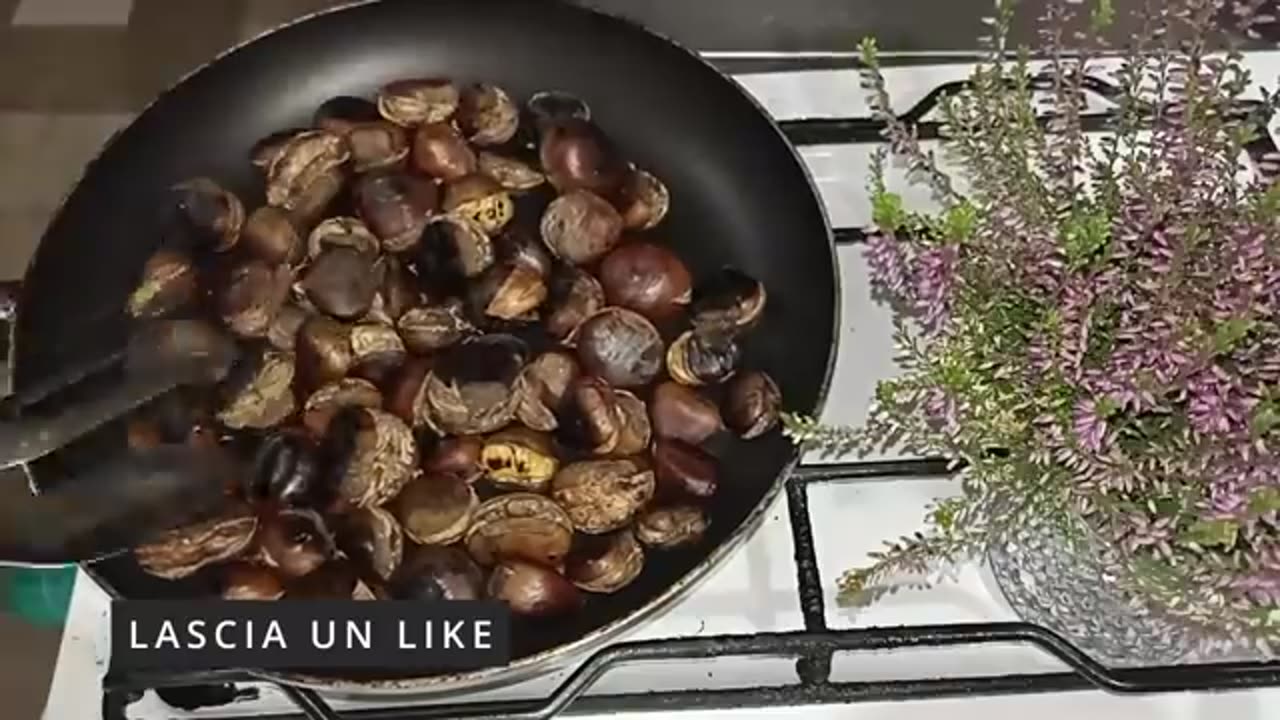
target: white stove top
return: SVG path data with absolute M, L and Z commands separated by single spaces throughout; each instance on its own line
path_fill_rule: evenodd
M 834 579 L 885 540 L 917 529 L 927 502 L 951 491 L 946 480 L 906 479 L 848 484 L 819 484 L 810 489 L 812 521 L 830 628 L 1015 620 L 982 568 L 976 565 L 960 568 L 953 579 L 926 592 L 905 592 L 857 614 L 835 606 Z M 689 720 L 768 718 L 845 718 L 899 720 L 922 718 L 1015 718 L 1117 720 L 1263 720 L 1265 708 L 1280 708 L 1279 689 L 1234 693 L 1120 697 L 1094 692 L 750 710 L 685 712 Z M 803 629 L 785 499 L 781 496 L 758 533 L 685 600 L 623 639 L 637 639 Z M 870 299 L 860 248 L 843 246 L 839 251 L 843 290 L 843 329 L 834 382 L 824 420 L 858 424 L 864 417 L 876 380 L 894 375 L 888 310 Z M 82 573 L 78 579 L 45 716 L 46 720 L 100 719 L 100 678 L 107 665 L 108 602 L 104 593 Z M 1061 671 L 1067 668 L 1047 655 L 1027 646 L 987 647 L 883 652 L 836 657 L 831 680 L 916 678 Z M 653 663 L 620 668 L 608 674 L 592 692 L 633 692 L 650 690 L 781 685 L 796 681 L 793 659 L 756 659 Z M 864 116 L 866 109 L 856 75 L 850 70 L 742 75 L 737 79 L 778 118 Z M 869 148 L 856 146 L 802 147 L 836 227 L 863 226 L 870 220 L 864 192 Z M 168 707 L 151 693 L 131 707 L 131 720 L 285 714 L 297 710 L 276 688 L 264 685 L 258 700 L 185 714 Z M 940 83 L 966 77 L 966 66 L 932 66 L 889 71 L 898 110 L 905 110 Z M 475 701 L 543 697 L 565 677 L 563 672 L 520 685 L 471 697 Z M 1267 52 L 1250 57 L 1255 76 L 1268 83 L 1280 74 L 1280 53 Z M 330 698 L 336 710 L 375 706 L 377 701 Z M 927 195 L 902 186 L 908 200 L 927 206 Z

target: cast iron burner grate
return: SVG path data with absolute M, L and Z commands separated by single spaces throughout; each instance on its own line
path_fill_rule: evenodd
M 805 627 L 800 631 L 644 640 L 618 643 L 596 652 L 543 699 L 364 708 L 337 713 L 313 690 L 281 685 L 281 690 L 298 707 L 298 720 L 546 720 L 562 714 L 595 714 L 637 711 L 755 708 L 1098 689 L 1127 694 L 1238 689 L 1280 686 L 1280 662 L 1237 662 L 1120 669 L 1104 666 L 1050 631 L 1034 624 L 1015 622 L 973 623 L 833 630 L 828 627 L 808 505 L 807 487 L 817 483 L 944 477 L 955 471 L 939 458 L 801 465 L 786 481 L 787 501 L 794 545 L 798 594 Z M 841 652 L 999 644 L 1033 645 L 1071 668 L 1069 672 L 861 681 L 831 681 L 832 657 Z M 793 657 L 799 682 L 784 686 L 719 689 L 695 689 L 596 695 L 585 694 L 603 677 L 620 666 L 639 661 L 680 660 L 752 656 Z M 255 696 L 257 691 L 237 684 L 263 682 L 244 670 L 205 672 L 109 674 L 103 679 L 103 720 L 127 720 L 127 708 L 152 688 L 170 705 L 191 709 L 225 704 Z M 824 118 L 783 121 L 780 125 L 796 146 L 882 143 L 882 124 L 865 118 Z M 1261 173 L 1274 174 L 1280 156 L 1258 102 L 1241 103 L 1238 116 L 1263 128 L 1247 151 Z M 963 88 L 963 81 L 940 85 L 901 117 L 917 124 L 921 140 L 937 139 L 940 124 L 924 120 L 944 95 Z M 831 65 L 830 60 L 807 58 L 792 62 L 768 61 L 769 72 L 793 71 Z M 1112 113 L 1096 111 L 1083 117 L 1088 132 L 1105 132 Z M 1087 78 L 1086 91 L 1106 100 L 1118 90 L 1102 79 Z M 836 244 L 856 244 L 865 240 L 861 229 L 841 228 L 835 231 Z M 255 713 L 231 720 L 257 718 Z

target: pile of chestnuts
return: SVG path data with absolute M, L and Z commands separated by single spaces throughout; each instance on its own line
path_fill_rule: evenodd
M 720 486 L 714 449 L 775 430 L 782 398 L 768 374 L 742 366 L 740 343 L 765 312 L 766 290 L 758 280 L 732 268 L 699 281 L 661 238 L 671 196 L 660 178 L 627 162 L 582 101 L 562 92 L 542 92 L 519 104 L 499 86 L 405 79 L 384 86 L 374 100 L 338 97 L 318 107 L 311 127 L 276 133 L 251 149 L 264 187 L 257 208 L 208 177 L 174 186 L 161 247 L 147 261 L 126 309 L 143 333 L 180 322 L 184 338 L 234 338 L 239 357 L 225 379 L 172 392 L 131 417 L 127 438 L 134 449 L 170 442 L 224 445 L 245 462 L 230 511 L 195 525 L 170 531 L 134 551 L 140 567 L 159 578 L 213 577 L 225 598 L 501 599 L 522 617 L 549 617 L 575 611 L 589 593 L 615 593 L 636 579 L 650 556 L 702 540 Z

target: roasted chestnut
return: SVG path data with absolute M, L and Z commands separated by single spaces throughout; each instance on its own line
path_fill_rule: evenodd
M 694 445 L 699 445 L 725 429 L 719 408 L 715 403 L 690 387 L 673 382 L 664 382 L 657 385 L 653 392 L 651 407 L 653 429 L 659 437 L 678 440 Z
M 528 353 L 524 344 L 511 336 L 489 335 L 469 340 L 449 348 L 438 357 L 434 367 L 426 379 L 424 396 L 431 425 L 445 434 L 485 434 L 501 429 L 513 419 L 518 398 L 515 387 Z
M 397 327 L 406 346 L 415 353 L 427 353 L 445 348 L 458 342 L 471 333 L 474 329 L 464 316 L 462 302 L 453 299 L 442 304 L 413 308 L 403 314 L 397 323 Z
M 598 196 L 585 190 L 576 190 L 560 196 L 548 205 L 540 221 L 540 230 L 543 240 L 557 257 L 572 264 L 581 265 L 592 263 L 605 255 L 620 242 L 623 220 L 613 206 Z
M 782 400 L 780 390 L 769 375 L 761 371 L 748 371 L 737 375 L 727 385 L 724 403 L 724 416 L 730 427 L 744 439 L 754 439 L 773 429 L 779 421 Z
M 634 530 L 636 537 L 643 545 L 658 549 L 667 549 L 696 542 L 702 538 L 710 523 L 701 509 L 693 505 L 672 505 L 674 506 L 649 508 L 639 514 L 636 519 Z
M 562 467 L 551 482 L 550 497 L 562 507 L 571 520 L 575 529 L 586 534 L 601 534 L 624 527 L 636 512 L 653 497 L 655 489 L 655 474 L 632 459 L 609 459 L 577 462 Z
M 162 248 L 152 255 L 144 265 L 141 281 L 128 299 L 127 312 L 132 317 L 142 319 L 155 319 L 172 315 L 191 305 L 197 298 L 199 291 L 199 283 L 196 271 L 189 257 L 184 253 L 175 250 Z
M 693 386 L 716 384 L 727 380 L 735 373 L 741 357 L 740 347 L 731 336 L 718 333 L 690 330 L 679 336 L 668 349 L 666 357 L 668 371 L 673 380 L 683 384 Z
M 662 371 L 664 350 L 662 338 L 653 324 L 635 311 L 610 306 L 582 323 L 575 338 L 579 359 L 585 372 L 601 377 L 612 386 L 623 388 L 641 387 L 651 382 Z
M 378 92 L 377 103 L 379 111 L 384 118 L 398 125 L 412 127 L 426 123 L 442 122 L 450 118 L 458 108 L 461 95 L 455 85 L 444 79 L 405 79 L 388 83 Z
M 347 407 L 339 410 L 330 422 L 329 430 L 322 448 L 323 456 L 333 467 L 341 469 L 342 475 L 338 485 L 338 495 L 350 506 L 362 507 L 379 506 L 396 496 L 416 473 L 418 459 L 415 439 L 409 427 L 395 415 L 373 408 Z
M 483 565 L 492 565 L 505 559 L 535 562 L 551 567 L 559 566 L 570 550 L 573 537 L 572 520 L 559 505 L 544 496 L 530 493 L 511 493 L 493 498 L 483 503 L 476 510 L 464 541 L 468 551 L 475 560 Z
M 355 319 L 368 312 L 379 288 L 379 279 L 373 256 L 345 247 L 333 247 L 322 252 L 307 269 L 300 284 L 307 297 L 318 309 L 340 319 Z
M 652 456 L 657 485 L 665 495 L 692 497 L 702 499 L 713 497 L 718 485 L 716 460 L 695 446 L 672 439 L 658 439 L 654 444 Z
M 487 591 L 489 596 L 506 603 L 514 614 L 532 618 L 550 618 L 562 616 L 576 611 L 582 607 L 583 599 L 575 586 L 553 570 L 532 563 L 516 561 L 504 561 L 494 568 L 488 582 Z
M 246 507 L 237 506 L 215 518 L 165 532 L 153 540 L 135 548 L 133 552 L 140 567 L 149 574 L 171 580 L 190 576 L 202 568 L 235 557 L 251 545 L 258 523 L 256 516 Z
M 453 436 L 442 439 L 423 460 L 422 469 L 427 474 L 451 474 L 468 482 L 472 482 L 484 475 L 485 468 L 481 461 L 485 440 L 471 436 Z
M 393 512 L 408 536 L 420 545 L 448 545 L 460 539 L 467 530 L 480 503 L 473 487 L 464 478 L 451 474 L 423 475 L 408 483 L 391 504 Z
M 130 336 L 125 349 L 124 365 L 128 373 L 142 375 L 154 373 L 175 373 L 185 380 L 203 383 L 217 383 L 225 379 L 241 357 L 240 349 L 230 335 L 210 323 L 194 319 L 151 320 L 138 326 Z
M 306 576 L 292 580 L 286 587 L 285 600 L 318 600 L 322 599 L 339 600 L 364 600 L 375 599 L 372 591 L 361 579 L 359 573 L 350 560 L 342 559 L 334 559 L 327 562 Z
M 284 576 L 294 578 L 305 576 L 317 569 L 333 556 L 335 548 L 333 539 L 321 516 L 316 511 L 291 507 L 263 520 L 257 539 L 266 563 Z
M 283 351 L 293 351 L 296 347 L 297 337 L 301 328 L 310 315 L 304 310 L 296 305 L 286 304 L 278 312 L 267 333 L 267 339 L 272 346 Z
M 541 128 L 547 127 L 551 123 L 569 119 L 590 120 L 591 116 L 590 108 L 582 99 L 567 92 L 552 90 L 538 92 L 531 96 L 525 105 L 537 125 Z
M 386 378 L 405 361 L 407 355 L 405 346 L 400 336 L 394 328 L 380 323 L 360 323 L 351 328 L 351 344 L 357 372 L 377 383 Z
M 245 220 L 245 209 L 239 198 L 213 180 L 206 178 L 196 178 L 176 185 L 173 190 L 178 211 L 185 224 L 185 228 L 195 233 L 197 239 L 207 244 L 217 252 L 228 251 L 238 243 Z
M 279 312 L 288 298 L 293 279 L 293 272 L 288 265 L 271 265 L 257 260 L 244 263 L 232 270 L 218 299 L 220 315 L 229 329 L 240 337 L 255 338 L 266 336 Z
M 297 334 L 296 341 L 297 362 L 299 371 L 309 387 L 317 387 L 344 377 L 355 363 L 351 340 L 351 328 L 328 317 L 317 315 L 306 318 Z
M 613 593 L 630 584 L 640 573 L 644 566 L 644 552 L 631 530 L 625 528 L 605 535 L 580 537 L 565 562 L 565 576 L 578 587 L 586 591 L 596 593 Z
M 558 420 L 555 413 L 560 410 L 572 382 L 579 376 L 579 366 L 575 356 L 570 352 L 562 350 L 551 350 L 538 356 L 525 367 L 517 384 L 517 418 L 531 429 L 548 432 L 558 429 Z
M 463 292 L 466 279 L 476 277 L 493 264 L 495 257 L 493 244 L 483 230 L 469 219 L 443 214 L 432 219 L 425 228 L 414 256 L 415 269 L 424 290 L 429 294 L 457 295 Z
M 516 159 L 487 152 L 480 152 L 477 158 L 478 171 L 499 183 L 503 188 L 513 192 L 520 192 L 533 189 L 545 182 L 545 176 L 534 168 Z
M 336 529 L 337 545 L 351 560 L 364 568 L 382 581 L 389 581 L 401 564 L 404 550 L 403 532 L 395 517 L 388 511 L 376 507 L 358 509 L 341 517 Z
M 351 162 L 353 171 L 360 173 L 386 168 L 401 167 L 410 152 L 410 141 L 404 129 L 391 123 L 382 121 L 374 121 L 355 125 L 346 132 L 347 142 L 351 152 Z
M 600 264 L 599 275 L 601 285 L 609 304 L 630 309 L 656 321 L 668 318 L 682 311 L 692 298 L 692 276 L 682 260 L 668 248 L 649 242 L 629 242 L 618 247 L 608 254 Z
M 557 438 L 561 445 L 572 451 L 583 451 L 597 455 L 609 455 L 615 451 L 623 434 L 623 416 L 617 396 L 611 387 L 600 378 L 593 376 L 579 376 L 570 384 L 565 401 L 561 403 L 557 420 Z
M 524 234 L 508 232 L 495 241 L 498 260 L 469 287 L 468 302 L 472 315 L 481 318 L 495 318 L 503 321 L 536 320 L 534 312 L 546 298 L 548 293 L 546 279 L 551 269 L 551 260 L 540 242 Z
M 360 124 L 377 121 L 381 118 L 376 104 L 366 99 L 352 96 L 336 96 L 322 103 L 316 110 L 313 117 L 313 124 L 316 128 L 344 136 Z
M 477 156 L 464 139 L 448 122 L 437 122 L 422 125 L 415 131 L 413 150 L 413 163 L 418 170 L 426 175 L 446 181 L 454 181 L 475 172 L 477 168 Z
M 269 204 L 286 210 L 294 214 L 295 220 L 308 218 L 323 210 L 341 190 L 342 169 L 350 159 L 350 152 L 343 135 L 323 131 L 308 131 L 292 136 L 274 157 L 268 169 L 266 195 Z
M 462 89 L 456 119 L 460 128 L 470 141 L 481 146 L 492 146 L 504 144 L 514 137 L 519 127 L 519 108 L 509 95 L 498 86 L 485 83 L 475 83 Z
M 578 190 L 587 190 L 602 196 L 611 196 L 620 188 L 627 177 L 628 167 L 614 143 L 601 129 L 589 120 L 567 117 L 547 123 L 541 130 L 539 153 L 541 164 L 552 184 L 562 193 Z
M 430 214 L 438 208 L 439 197 L 436 185 L 428 180 L 404 173 L 383 170 L 365 174 L 353 186 L 353 197 L 361 216 L 381 241 L 386 252 L 397 253 L 409 250 L 418 242 Z
M 388 255 L 380 258 L 378 262 L 382 280 L 381 287 L 375 298 L 374 307 L 371 311 L 371 315 L 377 314 L 380 322 L 393 325 L 410 309 L 422 303 L 422 294 L 419 289 L 417 278 L 400 258 Z
M 549 335 L 562 341 L 571 342 L 582 323 L 605 307 L 605 299 L 603 289 L 595 277 L 573 266 L 560 266 L 552 275 L 543 312 L 544 326 Z
M 514 202 L 503 186 L 489 176 L 477 173 L 473 173 L 447 184 L 444 189 L 443 210 L 456 216 L 468 219 L 487 234 L 496 235 L 513 219 L 515 211 Z
M 455 547 L 429 546 L 408 548 L 399 570 L 389 587 L 393 596 L 400 599 L 429 601 L 476 600 L 483 598 L 485 578 L 482 571 L 465 552 Z
M 245 495 L 249 500 L 258 502 L 269 501 L 284 506 L 306 506 L 324 508 L 332 500 L 330 489 L 324 486 L 325 477 L 320 466 L 320 458 L 315 443 L 297 432 L 275 431 L 266 436 L 255 451 L 246 479 Z
M 292 387 L 295 374 L 295 362 L 292 354 L 271 350 L 265 352 L 254 361 L 242 366 L 242 375 L 230 378 L 228 390 L 229 400 L 217 414 L 218 420 L 228 427 L 234 429 L 271 427 L 281 422 L 295 411 L 296 405 Z
M 294 137 L 304 132 L 308 132 L 311 128 L 291 128 L 272 133 L 254 143 L 249 154 L 252 165 L 264 171 L 268 171 L 271 165 Z
M 631 392 L 620 390 L 613 392 L 617 402 L 619 433 L 617 442 L 612 452 L 616 455 L 625 457 L 643 453 L 649 446 L 652 436 L 652 429 L 648 410 L 644 402 Z
M 383 401 L 382 394 L 374 384 L 364 379 L 349 377 L 345 377 L 323 385 L 310 395 L 304 404 L 302 422 L 305 428 L 316 438 L 324 438 L 327 432 L 329 423 L 337 412 L 346 407 L 381 408 Z
M 760 281 L 734 268 L 725 268 L 712 279 L 695 288 L 691 309 L 693 326 L 707 333 L 736 334 L 752 328 L 762 316 L 767 303 L 767 293 L 764 285 Z
M 315 226 L 309 234 L 307 242 L 307 255 L 313 259 L 319 257 L 325 250 L 338 247 L 353 249 L 363 254 L 375 255 L 381 246 L 378 238 L 364 221 L 358 218 L 346 216 L 340 216 L 327 219 Z
M 268 601 L 280 598 L 284 593 L 284 586 L 279 576 L 269 568 L 246 562 L 236 562 L 222 568 L 220 582 L 222 599 L 229 600 Z
M 484 441 L 481 457 L 481 461 L 489 479 L 496 486 L 504 489 L 540 492 L 545 488 L 560 466 L 550 436 L 522 427 L 512 427 L 489 436 Z
M 259 208 L 249 215 L 242 232 L 242 242 L 250 254 L 261 261 L 272 264 L 293 264 L 301 260 L 305 251 L 305 244 L 289 214 L 280 208 L 267 205 Z
M 664 184 L 651 173 L 638 169 L 631 172 L 621 188 L 616 204 L 622 216 L 625 228 L 633 230 L 647 230 L 657 226 L 665 217 L 670 207 L 670 193 Z

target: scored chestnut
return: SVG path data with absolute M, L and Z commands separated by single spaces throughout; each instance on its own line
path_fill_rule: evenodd
M 626 389 L 646 386 L 662 371 L 664 351 L 662 337 L 652 323 L 636 312 L 618 307 L 609 307 L 586 320 L 579 328 L 575 339 L 579 358 L 585 372 L 598 376 L 613 386 Z
M 560 466 L 550 436 L 522 427 L 512 427 L 489 436 L 484 441 L 481 457 L 481 462 L 491 482 L 499 488 L 535 492 L 540 492 L 546 487 Z
M 185 181 L 172 187 L 175 205 L 186 230 L 191 231 L 198 242 L 218 252 L 228 251 L 238 243 L 246 216 L 243 204 L 237 196 L 209 178 L 200 177 Z
M 260 429 L 271 427 L 281 422 L 295 411 L 296 403 L 292 387 L 296 370 L 294 358 L 291 354 L 271 350 L 249 359 L 234 369 L 226 384 L 225 391 L 228 399 L 216 417 L 223 424 L 232 429 L 256 428 Z
M 659 437 L 678 440 L 698 446 L 726 428 L 719 409 L 715 403 L 692 388 L 675 382 L 663 382 L 656 386 L 652 394 L 651 410 L 654 431 Z
M 412 157 L 415 168 L 426 175 L 448 182 L 460 179 L 477 171 L 477 158 L 475 153 L 460 134 L 449 123 L 437 122 L 422 125 L 415 131 Z
M 560 445 L 572 451 L 579 451 L 597 455 L 608 455 L 616 451 L 624 431 L 624 419 L 618 398 L 613 389 L 599 377 L 584 375 L 575 378 L 570 384 L 558 410 L 556 437 Z
M 545 243 L 558 258 L 575 265 L 585 265 L 600 259 L 620 242 L 623 222 L 621 217 L 613 206 L 597 195 L 585 190 L 576 190 L 560 196 L 551 202 L 543 213 L 540 223 L 540 232 Z
M 258 519 L 247 506 L 236 505 L 214 518 L 165 532 L 154 539 L 133 549 L 133 553 L 141 569 L 153 576 L 173 580 L 191 576 L 204 567 L 228 560 L 239 555 L 251 545 L 258 527 Z
M 374 257 L 346 247 L 333 247 L 321 253 L 307 269 L 300 285 L 310 301 L 321 311 L 340 319 L 348 320 L 357 318 L 368 312 L 378 291 L 379 279 Z
M 464 478 L 457 475 L 443 473 L 432 475 L 425 475 L 410 481 L 391 503 L 392 511 L 409 537 L 421 545 L 449 545 L 460 539 L 470 526 L 474 514 L 480 503 L 473 486 Z
M 245 495 L 249 500 L 259 502 L 268 501 L 283 506 L 304 506 L 324 508 L 331 500 L 331 489 L 324 486 L 325 478 L 320 466 L 319 452 L 314 442 L 299 433 L 276 430 L 267 435 L 258 446 L 246 475 Z
M 524 617 L 545 619 L 557 617 L 577 611 L 582 607 L 584 600 L 575 586 L 553 570 L 528 562 L 508 560 L 495 567 L 488 582 L 488 595 L 507 604 L 513 613 Z
M 244 263 L 231 271 L 218 299 L 219 312 L 226 326 L 235 334 L 247 338 L 257 338 L 266 336 L 280 310 L 287 300 L 293 280 L 293 270 L 287 265 L 272 266 L 264 262 L 255 260 Z
M 679 504 L 665 507 L 655 507 L 647 509 L 637 516 L 634 528 L 636 538 L 647 547 L 658 549 L 669 549 L 697 542 L 703 537 L 709 526 L 709 522 L 703 511 L 695 505 Z
M 572 342 L 580 325 L 587 319 L 603 309 L 606 303 L 603 289 L 595 276 L 570 265 L 562 265 L 553 271 L 548 289 L 548 296 L 543 305 L 543 325 L 550 336 L 561 341 Z
M 295 578 L 304 576 L 317 569 L 333 556 L 335 548 L 332 537 L 321 516 L 314 511 L 298 508 L 289 508 L 265 519 L 259 529 L 257 540 L 266 563 L 285 577 Z
M 140 283 L 130 296 L 127 303 L 127 312 L 132 318 L 153 319 L 170 316 L 183 310 L 196 300 L 199 292 L 199 283 L 197 273 L 189 257 L 184 253 L 176 250 L 162 248 L 154 253 L 145 263 Z
M 267 340 L 276 349 L 284 351 L 294 351 L 297 344 L 297 337 L 301 328 L 309 317 L 309 313 L 297 305 L 287 304 L 281 308 L 267 332 Z
M 678 337 L 667 350 L 666 361 L 669 375 L 679 383 L 691 386 L 711 385 L 725 381 L 734 375 L 741 357 L 740 347 L 731 336 L 718 333 L 689 330 Z
M 539 186 L 545 182 L 545 176 L 534 168 L 516 159 L 488 152 L 480 152 L 477 158 L 477 168 L 479 172 L 495 180 L 504 188 L 513 192 L 520 192 L 530 190 Z
M 495 240 L 497 262 L 478 278 L 468 291 L 468 303 L 470 314 L 478 324 L 487 324 L 484 318 L 493 318 L 500 321 L 537 320 L 535 311 L 548 296 L 547 278 L 551 270 L 552 260 L 541 243 L 524 233 L 507 231 Z
M 536 357 L 524 368 L 517 386 L 517 418 L 529 428 L 543 432 L 550 432 L 557 429 L 559 422 L 555 413 L 560 409 L 572 383 L 580 373 L 578 362 L 573 354 L 565 350 L 549 350 Z
M 657 484 L 665 495 L 690 497 L 702 499 L 713 497 L 718 487 L 716 460 L 695 446 L 672 439 L 659 439 L 653 444 L 652 461 Z
M 455 299 L 438 305 L 431 305 L 409 309 L 402 315 L 397 323 L 397 328 L 409 350 L 419 353 L 427 353 L 445 348 L 460 341 L 469 335 L 475 329 L 464 316 L 462 302 Z
M 423 300 L 422 294 L 419 289 L 417 278 L 402 258 L 396 256 L 386 255 L 378 259 L 378 264 L 382 279 L 382 284 L 375 298 L 374 307 L 371 311 L 371 316 L 377 313 L 377 320 L 393 326 L 409 309 L 419 306 Z
M 576 462 L 562 467 L 551 482 L 550 497 L 563 508 L 577 531 L 588 534 L 601 534 L 624 527 L 636 512 L 653 497 L 655 490 L 655 474 L 640 463 L 630 459 L 608 459 Z
M 724 416 L 730 427 L 743 438 L 749 440 L 760 436 L 777 426 L 780 416 L 782 400 L 780 391 L 773 379 L 766 373 L 754 370 L 739 374 L 728 383 L 724 401 Z
M 623 219 L 624 227 L 630 230 L 648 230 L 658 225 L 668 214 L 670 203 L 670 193 L 664 184 L 656 177 L 649 172 L 637 169 L 631 172 L 623 185 L 615 202 Z
M 256 209 L 246 220 L 242 233 L 242 243 L 251 255 L 267 263 L 274 264 L 294 264 L 301 260 L 305 252 L 306 247 L 302 237 L 289 214 L 280 208 L 267 205 Z
M 573 534 L 573 521 L 557 503 L 539 494 L 518 492 L 497 496 L 481 504 L 474 513 L 471 526 L 466 530 L 464 543 L 471 556 L 482 565 L 490 566 L 505 559 L 533 562 L 557 568 L 571 549 Z
M 357 174 L 385 168 L 401 168 L 410 151 L 410 141 L 404 129 L 392 123 L 383 121 L 372 121 L 353 126 L 346 134 L 347 142 L 351 152 L 352 168 Z
M 379 323 L 368 322 L 357 324 L 351 328 L 351 343 L 356 373 L 374 382 L 382 382 L 406 361 L 407 353 L 403 340 L 393 327 Z
M 441 215 L 431 219 L 425 227 L 413 257 L 415 269 L 422 287 L 428 294 L 459 295 L 464 291 L 467 280 L 478 276 L 494 263 L 495 253 L 492 241 L 482 229 L 469 219 L 450 215 Z
M 321 386 L 309 396 L 304 404 L 301 423 L 314 438 L 324 438 L 327 432 L 329 423 L 342 408 L 353 407 L 381 408 L 383 403 L 382 394 L 374 384 L 365 379 L 350 377 L 345 377 Z
M 325 250 L 336 247 L 350 248 L 364 254 L 376 254 L 381 246 L 378 238 L 365 222 L 359 218 L 347 216 L 337 216 L 325 220 L 315 226 L 308 235 L 307 244 L 307 256 L 312 259 L 319 257 Z
M 504 187 L 491 177 L 477 173 L 473 173 L 444 185 L 443 211 L 469 220 L 489 235 L 496 235 L 514 218 L 515 210 L 514 201 Z
M 628 168 L 615 144 L 600 128 L 589 120 L 567 117 L 549 122 L 542 128 L 539 149 L 540 162 L 552 184 L 562 193 L 578 190 L 587 190 L 602 196 L 611 196 L 623 185 L 628 173 Z
M 269 204 L 290 212 L 300 226 L 310 226 L 309 221 L 324 210 L 340 191 L 344 180 L 343 169 L 350 159 L 350 150 L 343 135 L 318 130 L 299 133 L 289 138 L 276 154 L 267 170 L 266 198 Z
M 424 457 L 422 464 L 423 472 L 430 474 L 448 474 L 456 476 L 469 483 L 473 482 L 484 475 L 485 468 L 481 460 L 485 443 L 482 438 L 471 436 L 451 436 L 442 439 L 429 454 Z
M 428 601 L 477 600 L 483 598 L 485 577 L 482 570 L 465 552 L 455 547 L 427 546 L 407 548 L 400 567 L 389 586 L 392 596 L 399 599 Z
M 284 584 L 279 576 L 269 568 L 246 562 L 236 562 L 223 567 L 220 574 L 221 597 L 225 600 L 265 601 L 279 599 L 285 592 Z
M 405 173 L 382 170 L 368 173 L 357 180 L 353 188 L 354 201 L 362 217 L 381 241 L 382 246 L 388 253 L 399 253 L 411 249 L 418 241 L 431 213 L 437 209 L 439 201 L 438 190 L 433 182 Z
M 333 319 L 320 315 L 315 315 L 306 319 L 297 333 L 296 346 L 298 369 L 308 387 L 318 387 L 346 376 L 355 363 L 355 358 L 351 343 L 351 327 Z
M 396 80 L 382 87 L 377 96 L 377 104 L 380 114 L 389 121 L 405 127 L 413 127 L 426 123 L 442 122 L 450 118 L 458 108 L 460 101 L 460 94 L 456 86 L 445 79 L 433 78 L 415 79 Z
M 389 581 L 401 564 L 404 550 L 403 530 L 393 515 L 384 509 L 375 507 L 358 509 L 341 517 L 336 528 L 336 538 L 338 546 L 354 563 L 383 582 Z
M 456 122 L 469 141 L 481 146 L 503 145 L 514 137 L 519 127 L 519 108 L 507 92 L 495 85 L 486 83 L 474 83 L 461 89 L 459 106 L 456 115 Z
M 695 288 L 691 307 L 693 327 L 708 333 L 737 334 L 753 328 L 763 315 L 767 302 L 767 292 L 763 283 L 741 271 L 733 268 L 724 268 L 714 277 Z
M 409 427 L 396 416 L 378 409 L 349 406 L 340 409 L 332 419 L 322 449 L 322 461 L 330 472 L 341 472 L 341 478 L 337 483 L 338 496 L 349 506 L 362 507 L 379 506 L 396 496 L 417 472 L 417 450 L 415 438 Z
M 380 120 L 377 104 L 367 99 L 351 96 L 336 96 L 324 102 L 317 108 L 313 116 L 313 124 L 316 128 L 341 135 L 349 134 L 354 128 L 362 124 Z
M 692 276 L 680 257 L 667 248 L 651 242 L 629 242 L 618 247 L 608 254 L 600 264 L 599 275 L 601 285 L 609 304 L 633 310 L 655 321 L 665 319 L 682 311 L 690 302 L 692 295 Z
M 643 401 L 633 393 L 622 390 L 613 392 L 616 398 L 620 432 L 613 453 L 619 456 L 629 456 L 641 454 L 648 448 L 652 438 L 652 425 L 650 421 L 648 409 Z
M 630 529 L 625 528 L 606 535 L 579 537 L 565 563 L 565 576 L 579 588 L 592 593 L 614 593 L 631 583 L 643 571 L 645 557 L 643 550 Z
M 437 429 L 446 433 L 468 435 L 486 434 L 502 428 L 514 418 L 517 400 L 516 385 L 527 356 L 527 349 L 523 342 L 511 336 L 486 335 L 452 346 L 438 356 L 435 365 L 425 380 L 424 397 L 430 422 Z

